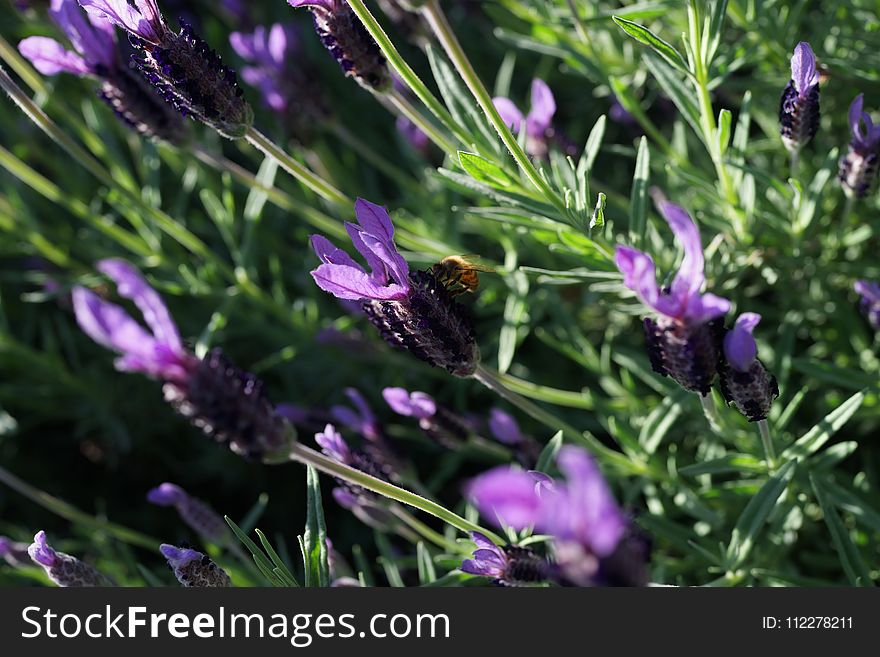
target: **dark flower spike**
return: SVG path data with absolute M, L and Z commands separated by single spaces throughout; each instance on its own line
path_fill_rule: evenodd
M 876 331 L 880 331 L 880 285 L 876 282 L 865 280 L 859 280 L 854 285 L 854 289 L 860 296 L 860 309 L 867 319 L 871 327 Z
M 483 516 L 518 530 L 530 527 L 553 536 L 561 576 L 578 585 L 596 583 L 604 561 L 613 557 L 630 529 L 631 523 L 618 507 L 600 471 L 585 449 L 565 445 L 559 452 L 556 464 L 564 476 L 564 481 L 551 479 L 542 473 L 530 473 L 502 465 L 474 479 L 468 487 L 468 495 Z
M 56 551 L 48 545 L 45 531 L 39 531 L 34 538 L 34 542 L 28 548 L 28 552 L 33 562 L 43 567 L 50 579 L 59 587 L 82 587 L 113 586 L 113 581 L 99 572 L 93 567 L 70 555 Z
M 875 126 L 869 114 L 863 111 L 863 95 L 859 94 L 853 101 L 849 110 L 849 121 L 852 137 L 847 154 L 841 158 L 838 177 L 845 192 L 849 197 L 863 198 L 870 192 L 876 178 L 880 153 L 880 126 Z
M 141 312 L 148 332 L 122 308 L 81 287 L 74 288 L 72 295 L 74 311 L 78 324 L 94 341 L 121 354 L 114 364 L 121 371 L 140 372 L 164 382 L 163 390 L 165 398 L 177 411 L 207 435 L 227 445 L 237 454 L 254 459 L 269 459 L 285 454 L 290 442 L 295 439 L 295 431 L 267 399 L 262 384 L 256 377 L 237 368 L 217 350 L 210 351 L 202 361 L 184 347 L 177 328 L 160 296 L 147 283 L 135 268 L 124 260 L 110 259 L 98 262 L 97 269 L 116 282 L 119 295 L 132 301 Z
M 719 381 L 724 397 L 752 422 L 761 421 L 768 417 L 773 400 L 779 395 L 778 383 L 757 357 L 757 346 L 751 333 L 760 321 L 761 316 L 755 313 L 743 313 L 737 318 L 734 328 L 726 333 L 723 344 L 724 359 L 721 364 Z
M 135 46 L 144 54 L 134 60 L 146 78 L 172 106 L 185 115 L 192 115 L 230 139 L 243 138 L 253 124 L 253 113 L 238 84 L 235 72 L 222 64 L 220 56 L 195 34 L 189 25 L 183 24 L 179 32 L 172 31 L 165 22 L 155 0 L 135 0 L 136 8 L 125 0 L 79 0 L 80 4 L 91 14 L 110 21 L 129 33 Z
M 206 503 L 187 494 L 182 488 L 170 482 L 166 482 L 148 492 L 147 501 L 160 506 L 173 506 L 178 512 L 185 523 L 198 534 L 209 541 L 219 544 L 225 543 L 229 538 L 229 528 L 223 518 Z
M 168 544 L 162 544 L 159 549 L 167 561 L 175 577 L 183 587 L 232 587 L 231 581 L 227 573 L 210 559 L 207 555 L 192 549 L 176 547 Z
M 360 301 L 366 315 L 389 344 L 408 351 L 420 360 L 445 369 L 456 376 L 465 377 L 473 374 L 479 362 L 479 350 L 475 341 L 473 326 L 465 307 L 458 303 L 430 271 L 410 271 L 407 263 L 398 252 L 393 240 L 394 229 L 386 209 L 359 198 L 354 206 L 358 224 L 345 223 L 353 244 L 372 269 L 369 273 L 346 253 L 321 236 L 315 235 L 311 237 L 312 246 L 323 264 L 310 273 L 321 289 L 341 299 Z
M 472 558 L 462 561 L 461 570 L 466 573 L 490 578 L 498 586 L 514 587 L 533 586 L 547 582 L 552 573 L 552 568 L 545 559 L 529 548 L 510 545 L 499 547 L 480 532 L 470 532 L 471 538 L 476 545 Z
M 819 73 L 817 69 L 815 56 L 809 44 L 801 41 L 795 48 L 791 61 L 791 78 L 782 95 L 780 103 L 780 129 L 784 144 L 791 151 L 797 151 L 814 137 L 818 129 L 820 116 L 819 93 Z
M 67 36 L 74 50 L 70 51 L 53 39 L 38 36 L 26 38 L 19 43 L 19 51 L 44 75 L 54 75 L 64 72 L 97 79 L 101 83 L 99 95 L 127 125 L 145 137 L 161 139 L 174 144 L 181 144 L 187 140 L 186 124 L 180 114 L 168 105 L 145 80 L 121 60 L 112 24 L 102 18 L 91 16 L 86 20 L 76 0 L 52 0 L 50 15 Z
M 380 93 L 388 92 L 392 84 L 390 71 L 378 45 L 348 5 L 344 0 L 287 0 L 293 8 L 306 7 L 312 10 L 315 28 L 323 44 L 339 64 L 346 75 L 353 78 L 364 88 Z
M 730 310 L 730 302 L 726 299 L 701 291 L 705 283 L 704 257 L 698 228 L 682 207 L 663 201 L 659 209 L 685 251 L 680 268 L 669 287 L 661 289 L 657 284 L 655 265 L 650 256 L 636 249 L 625 246 L 617 247 L 615 261 L 624 278 L 624 284 L 636 294 L 643 304 L 656 313 L 656 319 L 646 318 L 644 324 L 649 355 L 654 371 L 662 375 L 669 376 L 685 389 L 708 396 L 715 377 L 720 354 L 721 326 L 720 318 Z

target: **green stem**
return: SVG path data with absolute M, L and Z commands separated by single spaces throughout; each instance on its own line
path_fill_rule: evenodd
M 392 88 L 385 96 L 392 105 L 405 117 L 415 125 L 434 143 L 448 154 L 454 156 L 458 151 L 457 147 L 444 135 L 435 127 L 433 123 L 426 119 L 399 90 Z
M 267 137 L 251 126 L 244 138 L 252 145 L 269 157 L 273 158 L 283 169 L 309 189 L 328 201 L 343 206 L 349 207 L 353 205 L 353 201 L 331 184 L 297 161 Z
M 716 434 L 723 437 L 723 432 L 713 398 L 710 391 L 710 394 L 704 395 L 698 394 L 705 416 L 711 430 Z
M 480 364 L 473 375 L 475 379 L 500 396 L 519 408 L 534 419 L 554 431 L 561 431 L 568 441 L 588 448 L 596 457 L 626 473 L 633 474 L 650 474 L 660 477 L 662 473 L 653 471 L 648 464 L 631 460 L 626 456 L 606 446 L 588 432 L 581 431 L 506 387 L 497 373 Z
M 578 34 L 580 38 L 585 44 L 589 44 L 589 36 L 584 23 L 580 16 L 579 11 L 574 0 L 567 0 L 568 7 L 573 19 Z
M 403 81 L 425 105 L 433 115 L 455 135 L 463 145 L 468 145 L 472 142 L 472 138 L 464 128 L 457 123 L 452 116 L 422 81 L 397 50 L 388 36 L 366 6 L 362 0 L 347 0 L 348 4 L 364 25 L 367 30 L 380 47 L 389 64 Z
M 768 465 L 771 470 L 775 470 L 776 460 L 776 456 L 768 423 L 766 419 L 758 421 L 758 426 L 762 442 L 765 455 Z
M 0 481 L 27 498 L 55 514 L 73 523 L 77 523 L 95 530 L 104 532 L 124 542 L 151 550 L 157 549 L 161 541 L 114 523 L 97 518 L 77 508 L 70 504 L 39 489 L 24 481 L 4 468 L 0 466 Z
M 507 542 L 496 534 L 471 522 L 438 504 L 416 494 L 333 460 L 314 450 L 300 443 L 295 443 L 291 448 L 289 458 L 296 461 L 312 466 L 320 471 L 366 489 L 390 499 L 415 508 L 434 516 L 465 533 L 473 531 L 480 532 L 501 546 Z
M 528 179 L 554 207 L 564 215 L 567 214 L 565 203 L 543 178 L 522 148 L 496 108 L 489 93 L 479 78 L 456 36 L 437 0 L 428 0 L 420 10 L 460 75 L 507 148 Z
M 389 508 L 392 514 L 413 530 L 423 538 L 429 541 L 437 546 L 454 554 L 461 553 L 466 554 L 470 554 L 471 550 L 453 541 L 448 540 L 447 538 L 427 525 L 400 506 L 393 503 Z

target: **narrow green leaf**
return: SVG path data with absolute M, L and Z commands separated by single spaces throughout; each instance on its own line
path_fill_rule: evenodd
M 691 477 L 708 474 L 724 474 L 737 473 L 750 475 L 766 471 L 766 467 L 762 461 L 750 455 L 744 454 L 729 454 L 720 458 L 685 466 L 678 469 L 679 474 Z
M 238 525 L 227 516 L 223 517 L 241 543 L 246 547 L 251 554 L 257 567 L 261 572 L 273 586 L 284 586 L 284 584 L 273 571 L 274 566 L 259 547 L 244 533 Z
M 458 152 L 460 163 L 463 169 L 476 180 L 497 187 L 508 187 L 512 185 L 514 181 L 500 166 L 476 154 L 462 151 Z
M 643 57 L 647 67 L 667 96 L 671 99 L 685 119 L 697 135 L 702 135 L 699 110 L 693 99 L 692 91 L 684 84 L 680 78 L 665 60 L 651 52 L 646 52 Z
M 862 404 L 865 396 L 862 391 L 854 395 L 829 414 L 809 431 L 783 452 L 782 456 L 783 460 L 801 459 L 817 451 L 852 417 Z
M 330 583 L 326 529 L 321 498 L 319 474 L 312 466 L 308 466 L 307 473 L 307 519 L 305 531 L 303 537 L 303 546 L 310 566 L 308 574 L 312 577 L 306 577 L 306 586 L 317 587 L 327 587 Z
M 729 569 L 737 569 L 744 563 L 767 519 L 784 492 L 794 473 L 796 462 L 791 460 L 784 465 L 769 479 L 749 502 L 735 525 L 727 551 L 726 561 Z
M 602 114 L 596 122 L 591 130 L 583 152 L 578 162 L 577 169 L 578 178 L 591 172 L 603 140 L 606 127 L 606 116 Z
M 822 482 L 818 481 L 811 472 L 810 481 L 818 503 L 822 510 L 825 521 L 831 535 L 833 544 L 846 574 L 853 586 L 873 586 L 873 582 L 869 571 L 863 561 L 858 548 L 853 542 L 841 519 L 832 505 Z
M 643 26 L 615 15 L 612 19 L 623 31 L 633 38 L 641 43 L 650 47 L 673 66 L 683 72 L 688 73 L 688 67 L 682 55 L 671 45 L 657 36 L 652 32 Z
M 380 553 L 380 561 L 390 586 L 395 587 L 404 587 L 405 585 L 396 562 L 396 558 L 389 541 L 385 534 L 375 531 L 374 534 L 376 545 Z
M 650 168 L 650 155 L 646 137 L 642 136 L 639 144 L 631 193 L 630 222 L 630 236 L 635 245 L 641 244 L 646 232 L 647 216 L 648 187 Z
M 731 134 L 732 113 L 728 109 L 723 109 L 719 111 L 718 124 L 718 146 L 722 155 L 726 152 L 730 142 Z
M 595 228 L 600 228 L 604 226 L 605 221 L 604 212 L 606 204 L 606 196 L 603 192 L 599 192 L 596 205 L 591 217 L 589 228 L 591 231 Z
M 682 409 L 681 402 L 690 394 L 683 390 L 678 390 L 672 395 L 664 398 L 662 402 L 651 412 L 642 427 L 638 438 L 639 442 L 648 454 L 653 454 L 657 449 L 668 431 L 675 422 L 681 413 Z
M 549 441 L 542 451 L 536 464 L 535 469 L 540 472 L 546 472 L 555 459 L 556 455 L 561 447 L 563 442 L 563 432 L 559 431 Z
M 274 565 L 273 572 L 289 586 L 298 587 L 299 584 L 294 576 L 289 570 L 287 566 L 271 545 L 263 532 L 258 529 L 254 529 L 266 553 L 269 557 Z
M 437 578 L 432 556 L 424 543 L 420 541 L 417 545 L 417 556 L 420 585 L 426 585 L 434 582 Z

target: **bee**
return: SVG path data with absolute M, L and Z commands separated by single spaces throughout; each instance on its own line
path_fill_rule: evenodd
M 495 269 L 477 264 L 471 260 L 472 256 L 458 255 L 444 257 L 439 263 L 434 264 L 430 270 L 432 274 L 437 280 L 442 285 L 454 296 L 469 292 L 475 292 L 479 285 L 479 279 L 478 272 L 493 273 Z

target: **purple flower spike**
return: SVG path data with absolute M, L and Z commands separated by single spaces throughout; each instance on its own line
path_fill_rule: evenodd
M 178 331 L 160 297 L 146 282 L 136 269 L 123 260 L 112 259 L 99 262 L 97 268 L 117 283 L 118 294 L 133 301 L 141 312 L 150 332 L 146 331 L 120 307 L 104 300 L 86 288 L 75 287 L 72 296 L 75 316 L 82 330 L 99 344 L 122 354 L 116 362 L 117 370 L 141 372 L 149 376 L 168 381 L 181 381 L 186 379 L 196 362 L 195 357 L 184 349 Z
M 206 503 L 190 496 L 181 488 L 174 484 L 166 482 L 149 491 L 147 497 L 149 502 L 162 506 L 174 506 L 185 523 L 198 534 L 209 541 L 218 544 L 225 544 L 229 538 L 229 529 L 223 518 Z
M 354 246 L 370 266 L 370 272 L 322 236 L 314 235 L 311 239 L 312 246 L 322 263 L 311 275 L 319 287 L 340 299 L 360 301 L 364 312 L 387 343 L 408 351 L 421 360 L 444 369 L 457 376 L 465 377 L 473 374 L 479 361 L 479 351 L 475 342 L 472 322 L 465 310 L 432 271 L 411 271 L 393 242 L 394 229 L 386 209 L 359 198 L 354 206 L 358 224 L 346 223 L 346 229 Z
M 34 537 L 34 542 L 28 548 L 28 552 L 33 562 L 43 567 L 49 577 L 58 587 L 81 587 L 112 586 L 113 582 L 91 566 L 69 555 L 56 551 L 49 546 L 45 532 L 40 530 Z
M 880 331 L 880 285 L 876 282 L 865 280 L 859 280 L 854 285 L 854 289 L 860 296 L 860 308 L 862 312 L 868 320 L 872 328 L 876 331 Z
M 762 317 L 755 313 L 742 313 L 736 321 L 733 329 L 727 332 L 723 341 L 723 359 L 719 369 L 721 390 L 724 397 L 752 422 L 766 419 L 769 414 L 773 400 L 780 395 L 776 378 L 771 375 L 757 357 L 757 346 L 752 334 Z
M 161 139 L 174 144 L 183 144 L 188 137 L 183 118 L 160 97 L 141 76 L 132 71 L 122 60 L 115 38 L 115 28 L 105 18 L 95 15 L 85 16 L 76 0 L 52 0 L 50 15 L 66 35 L 73 47 L 73 52 L 54 40 L 44 37 L 30 37 L 20 42 L 19 50 L 42 74 L 53 75 L 63 72 L 92 77 L 101 82 L 99 96 L 112 108 L 119 118 L 142 136 Z
M 466 573 L 490 578 L 497 586 L 514 587 L 532 586 L 546 582 L 551 574 L 551 568 L 547 561 L 530 549 L 511 545 L 500 547 L 496 545 L 484 535 L 478 532 L 471 532 L 470 535 L 476 546 L 471 559 L 462 561 L 461 570 Z
M 875 126 L 869 114 L 863 111 L 863 95 L 859 94 L 853 101 L 849 110 L 849 122 L 852 135 L 848 151 L 840 160 L 839 179 L 847 195 L 856 198 L 864 198 L 871 190 L 876 178 L 880 153 L 880 126 Z
M 383 94 L 392 88 L 392 78 L 385 59 L 378 45 L 344 0 L 287 0 L 293 8 L 309 8 L 313 13 L 315 29 L 324 46 L 339 64 L 346 76 L 351 77 L 364 88 Z
M 815 56 L 809 44 L 801 41 L 795 48 L 791 61 L 791 78 L 781 97 L 779 113 L 782 139 L 786 147 L 791 151 L 797 151 L 814 137 L 818 129 L 820 116 L 819 97 L 819 82 L 820 78 L 817 68 Z
M 654 370 L 661 375 L 670 376 L 684 388 L 705 395 L 709 393 L 716 373 L 720 347 L 720 317 L 728 312 L 731 304 L 727 299 L 701 291 L 705 281 L 703 252 L 698 228 L 683 208 L 668 202 L 662 202 L 659 209 L 684 250 L 684 256 L 680 268 L 669 287 L 661 289 L 658 284 L 653 259 L 648 255 L 631 247 L 619 246 L 615 254 L 615 261 L 624 278 L 624 284 L 635 292 L 640 301 L 658 315 L 657 319 L 646 318 L 644 323 L 649 355 Z
M 523 435 L 517 422 L 513 416 L 506 412 L 498 408 L 494 408 L 490 411 L 489 426 L 493 436 L 500 442 L 507 445 L 516 446 L 523 442 Z
M 95 17 L 109 22 L 128 32 L 135 47 L 142 55 L 131 60 L 169 104 L 182 113 L 195 117 L 229 139 L 240 139 L 246 135 L 253 123 L 253 112 L 237 82 L 237 76 L 233 70 L 223 65 L 219 55 L 185 23 L 178 32 L 172 31 L 165 22 L 154 0 L 134 0 L 135 6 L 130 5 L 127 0 L 78 0 L 85 10 Z
M 493 97 L 493 102 L 502 119 L 514 133 L 519 133 L 524 123 L 527 136 L 527 152 L 536 157 L 544 157 L 547 153 L 549 140 L 555 136 L 552 125 L 552 119 L 556 111 L 556 105 L 554 97 L 548 85 L 543 81 L 537 78 L 532 81 L 531 92 L 531 105 L 528 115 L 524 115 L 511 99 L 503 97 Z
M 166 559 L 176 578 L 183 587 L 232 587 L 231 581 L 227 573 L 210 559 L 207 555 L 192 549 L 180 548 L 167 544 L 162 544 L 159 549 Z
M 433 398 L 425 393 L 416 391 L 411 393 L 403 388 L 385 388 L 382 393 L 385 400 L 392 409 L 400 415 L 407 417 L 414 417 L 418 419 L 427 419 L 433 417 L 437 412 L 437 405 Z

